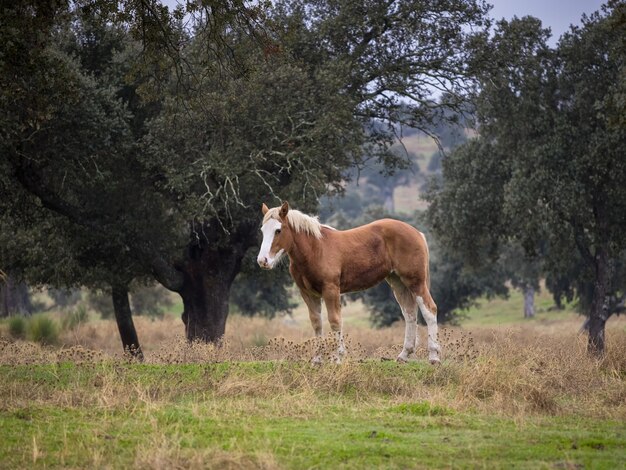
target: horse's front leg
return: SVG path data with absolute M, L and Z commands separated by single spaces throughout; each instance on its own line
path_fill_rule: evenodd
M 308 308 L 310 320 L 315 333 L 316 338 L 320 338 L 323 334 L 323 324 L 321 312 L 321 298 L 309 294 L 302 290 L 300 292 L 303 299 Z M 315 354 L 312 360 L 312 364 L 320 364 L 322 360 L 320 350 L 321 346 L 318 341 Z
M 326 286 L 323 292 L 323 297 L 326 307 L 329 321 L 331 329 L 334 333 L 337 341 L 338 346 L 336 360 L 340 364 L 346 352 L 342 332 L 342 318 L 341 313 L 340 290 L 338 285 Z

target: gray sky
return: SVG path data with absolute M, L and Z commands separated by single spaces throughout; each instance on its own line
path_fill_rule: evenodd
M 511 19 L 514 15 L 521 17 L 528 15 L 534 16 L 540 19 L 545 27 L 550 27 L 552 31 L 552 40 L 555 44 L 559 36 L 567 30 L 570 24 L 580 24 L 581 17 L 583 13 L 589 14 L 600 9 L 601 5 L 607 2 L 599 0 L 486 0 L 493 5 L 491 12 L 491 16 L 495 19 Z

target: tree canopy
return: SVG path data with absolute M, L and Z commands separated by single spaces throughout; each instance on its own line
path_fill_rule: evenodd
M 408 2 L 296 1 L 215 5 L 192 1 L 172 12 L 158 1 L 82 0 L 73 2 L 22 2 L 3 9 L 0 93 L 3 162 L 0 183 L 2 191 L 2 266 L 32 282 L 59 285 L 112 285 L 115 304 L 129 316 L 128 287 L 133 279 L 154 279 L 182 296 L 187 338 L 217 341 L 224 334 L 231 285 L 244 264 L 246 252 L 257 243 L 260 204 L 287 199 L 302 210 L 314 210 L 322 193 L 339 191 L 347 170 L 373 159 L 393 168 L 404 162 L 389 150 L 397 124 L 421 127 L 444 116 L 443 109 L 461 104 L 473 76 L 467 66 L 470 43 L 485 24 L 486 3 L 478 0 L 447 0 L 436 4 Z M 434 90 L 447 91 L 445 103 L 434 100 Z
M 590 317 L 589 350 L 598 352 L 604 351 L 604 324 L 609 314 L 611 296 L 618 295 L 612 280 L 618 279 L 616 267 L 626 247 L 623 235 L 626 194 L 623 183 L 626 167 L 623 155 L 626 145 L 624 128 L 613 124 L 623 111 L 614 106 L 615 84 L 619 82 L 624 53 L 619 47 L 623 32 L 613 25 L 615 10 L 606 6 L 602 11 L 583 18 L 582 24 L 563 35 L 554 50 L 547 46 L 548 33 L 535 18 L 525 18 L 499 22 L 493 37 L 484 39 L 482 62 L 494 65 L 483 69 L 477 103 L 478 138 L 463 146 L 443 161 L 443 183 L 431 193 L 430 219 L 441 239 L 474 261 L 494 259 L 503 245 L 513 242 L 521 244 L 529 255 L 545 256 L 544 269 L 554 278 L 564 279 L 574 263 L 581 263 L 575 278 L 577 295 L 582 298 L 586 295 L 580 284 L 591 285 L 587 313 Z M 616 288 L 623 292 L 623 285 Z

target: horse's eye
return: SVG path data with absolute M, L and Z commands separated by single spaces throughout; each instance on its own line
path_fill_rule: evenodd
M 281 233 L 281 229 L 276 229 L 275 234 L 280 234 Z

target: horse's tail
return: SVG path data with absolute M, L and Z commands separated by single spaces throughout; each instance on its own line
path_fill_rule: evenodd
M 428 289 L 430 290 L 431 286 L 429 267 L 430 263 L 430 257 L 428 244 L 425 236 L 423 232 L 419 232 L 422 237 L 423 238 L 426 251 L 426 281 Z

